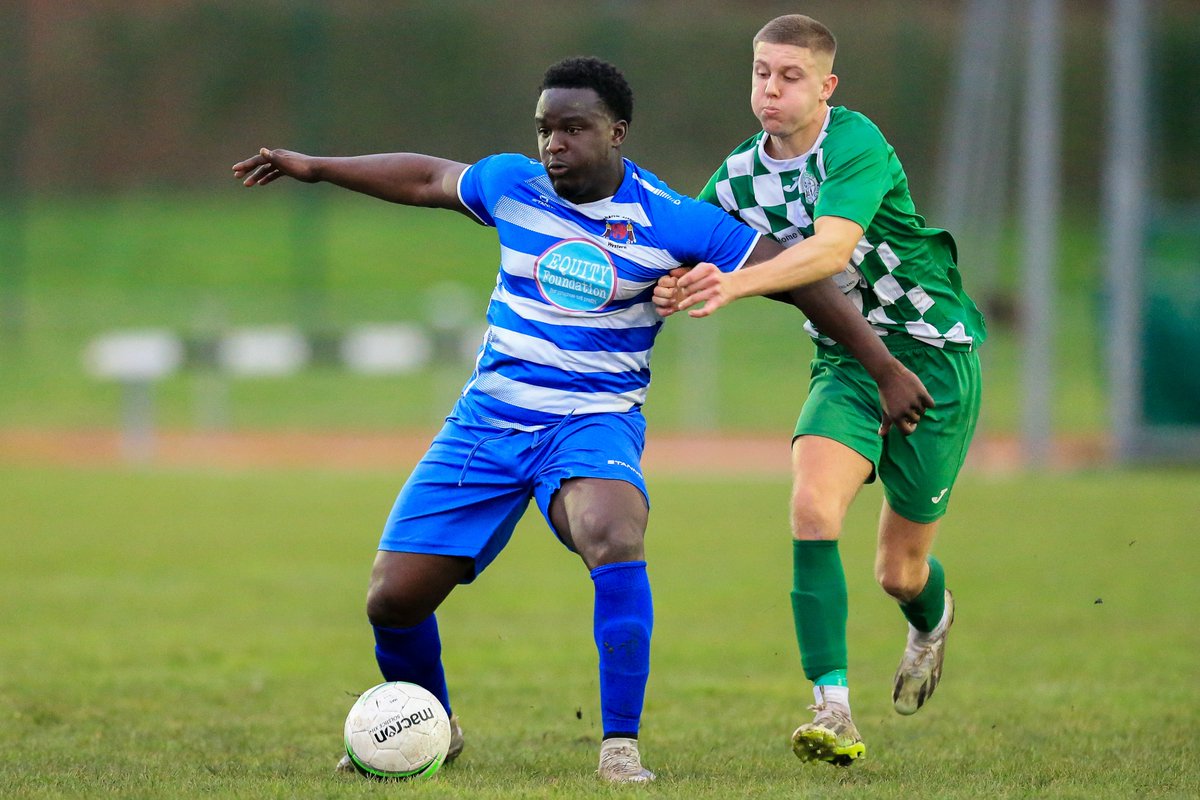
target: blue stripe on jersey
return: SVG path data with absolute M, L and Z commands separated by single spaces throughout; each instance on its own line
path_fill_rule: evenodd
M 501 245 L 501 269 L 488 314 L 491 327 L 481 349 L 476 372 L 463 391 L 463 401 L 497 424 L 539 425 L 553 423 L 563 415 L 628 411 L 644 402 L 649 380 L 649 354 L 661 322 L 649 301 L 654 281 L 676 266 L 708 261 L 729 272 L 741 266 L 759 235 L 713 206 L 680 195 L 628 160 L 622 182 L 614 196 L 594 203 L 574 204 L 557 196 L 541 164 L 521 156 L 508 154 L 488 157 L 464 170 L 459 182 L 460 199 L 484 224 L 496 227 Z
M 474 375 L 465 392 L 462 401 L 472 413 L 502 427 L 546 426 L 560 421 L 563 416 L 580 413 L 625 413 L 644 404 L 647 389 L 644 387 L 635 392 L 616 394 L 591 391 L 573 392 L 557 388 L 547 388 L 515 381 L 497 372 L 485 372 Z M 579 412 L 582 407 L 588 408 L 588 412 Z M 513 409 L 525 409 L 519 413 Z
M 503 374 L 514 381 L 544 388 L 559 388 L 573 392 L 585 392 L 591 389 L 598 392 L 623 394 L 636 391 L 646 385 L 649 374 L 649 369 L 617 371 L 577 371 L 534 362 L 519 362 L 490 350 L 484 354 L 478 362 L 477 369 L 479 373 L 496 372 L 496 365 L 504 365 Z
M 588 327 L 543 323 L 522 317 L 507 305 L 493 301 L 489 306 L 488 319 L 492 325 L 550 341 L 563 350 L 578 351 L 596 351 L 596 330 Z M 650 326 L 606 330 L 606 352 L 646 351 L 652 347 L 662 321 Z

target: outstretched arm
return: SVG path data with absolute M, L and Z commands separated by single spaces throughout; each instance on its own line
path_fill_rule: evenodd
M 420 154 L 404 153 L 379 154 L 348 157 L 317 157 L 286 150 L 262 148 L 258 154 L 234 165 L 232 173 L 248 187 L 263 186 L 284 176 L 310 183 L 323 181 L 388 201 L 407 205 L 450 209 L 470 213 L 460 201 L 457 190 L 458 178 L 467 166 L 462 163 Z

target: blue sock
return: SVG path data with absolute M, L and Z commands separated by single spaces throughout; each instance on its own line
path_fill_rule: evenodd
M 427 619 L 415 626 L 407 628 L 387 628 L 373 625 L 376 643 L 375 652 L 380 670 L 385 681 L 403 681 L 420 685 L 436 696 L 449 714 L 451 710 L 441 656 L 441 644 L 435 615 L 431 614 Z
M 653 603 L 644 560 L 608 564 L 596 568 L 590 573 L 595 585 L 594 635 L 599 655 L 600 699 L 604 738 L 619 737 L 637 738 L 649 671 L 651 634 L 653 623 Z

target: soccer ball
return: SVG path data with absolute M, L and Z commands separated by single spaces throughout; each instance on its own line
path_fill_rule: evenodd
M 418 685 L 404 682 L 388 682 L 376 686 L 363 693 L 351 707 L 344 726 L 345 747 L 352 764 L 361 774 L 380 779 L 426 778 L 437 772 L 446 757 L 450 742 L 450 723 L 446 711 L 434 695 Z

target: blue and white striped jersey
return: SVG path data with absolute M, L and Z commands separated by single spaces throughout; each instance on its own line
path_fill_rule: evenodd
M 558 197 L 541 163 L 517 154 L 490 156 L 467 168 L 459 179 L 459 197 L 483 224 L 497 228 L 501 252 L 499 275 L 487 312 L 488 328 L 462 399 L 481 417 L 498 426 L 529 428 L 553 424 L 566 415 L 629 411 L 644 404 L 650 380 L 650 352 L 662 322 L 651 301 L 654 284 L 669 269 L 708 260 L 727 272 L 741 267 L 760 235 L 712 205 L 676 193 L 656 177 L 625 159 L 625 175 L 614 197 L 579 205 Z

